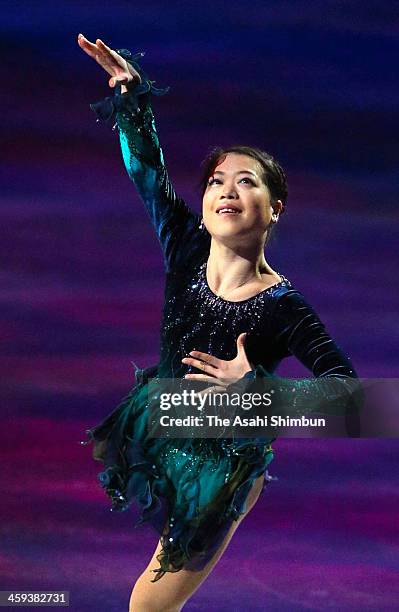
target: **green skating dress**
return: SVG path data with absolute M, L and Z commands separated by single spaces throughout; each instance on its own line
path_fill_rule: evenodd
M 126 510 L 134 501 L 140 512 L 139 524 L 147 521 L 160 534 L 162 545 L 154 580 L 160 579 L 167 572 L 176 572 L 183 568 L 194 571 L 202 569 L 216 552 L 232 524 L 245 512 L 247 496 L 255 480 L 263 475 L 265 484 L 271 480 L 267 468 L 273 458 L 272 438 L 233 439 L 207 438 L 168 439 L 150 437 L 148 430 L 148 384 L 150 379 L 182 377 L 193 369 L 180 362 L 191 350 L 199 350 L 229 361 L 236 356 L 236 339 L 240 333 L 247 332 L 246 348 L 249 359 L 256 367 L 244 377 L 249 380 L 266 377 L 278 380 L 282 390 L 292 386 L 292 381 L 274 377 L 273 372 L 283 358 L 294 355 L 310 370 L 315 378 L 296 381 L 296 396 L 303 399 L 302 408 L 306 406 L 312 396 L 327 398 L 332 378 L 357 377 L 350 362 L 331 338 L 314 310 L 286 278 L 249 299 L 238 302 L 224 300 L 213 293 L 207 283 L 206 269 L 211 237 L 200 226 L 200 219 L 175 192 L 168 177 L 154 122 L 150 94 L 162 94 L 146 76 L 127 50 L 121 52 L 142 74 L 142 84 L 124 95 L 116 95 L 92 106 L 100 120 L 116 119 L 125 166 L 145 205 L 162 247 L 166 273 L 166 281 L 159 365 L 136 372 L 136 385 L 116 409 L 100 424 L 88 431 L 90 441 L 94 443 L 93 456 L 105 464 L 98 480 L 112 500 L 114 510 Z

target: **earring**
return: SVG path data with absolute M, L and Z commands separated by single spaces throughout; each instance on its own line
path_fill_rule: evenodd
M 199 228 L 200 230 L 204 230 L 205 228 L 204 223 L 202 218 L 201 220 L 201 224 L 200 222 Z

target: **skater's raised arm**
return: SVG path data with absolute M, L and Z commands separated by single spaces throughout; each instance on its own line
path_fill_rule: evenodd
M 108 83 L 111 88 L 115 89 L 115 95 L 91 106 L 100 120 L 115 120 L 118 129 L 124 163 L 129 176 L 134 183 L 145 205 L 158 236 L 164 255 L 166 270 L 170 269 L 181 261 L 189 259 L 188 246 L 193 249 L 200 247 L 205 238 L 199 230 L 200 217 L 187 206 L 183 199 L 177 196 L 171 183 L 166 169 L 162 150 L 160 146 L 151 105 L 151 94 L 161 95 L 167 91 L 155 88 L 136 61 L 144 54 L 131 55 L 127 50 L 113 50 L 98 38 L 93 44 L 80 34 L 78 40 L 79 46 L 91 57 L 100 64 L 110 77 Z

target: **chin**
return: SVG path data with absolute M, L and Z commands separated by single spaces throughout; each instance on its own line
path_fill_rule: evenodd
M 243 244 L 251 242 L 252 237 L 246 233 L 241 231 L 230 231 L 226 228 L 223 232 L 219 230 L 214 232 L 209 232 L 212 238 L 220 242 L 223 242 L 229 246 Z
M 238 224 L 228 223 L 224 223 L 222 224 L 213 224 L 208 228 L 208 232 L 213 236 L 217 237 L 218 236 L 238 236 L 243 234 L 243 228 L 238 226 Z

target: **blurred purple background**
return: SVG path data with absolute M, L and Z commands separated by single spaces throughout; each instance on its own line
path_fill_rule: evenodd
M 131 586 L 152 555 L 158 538 L 147 526 L 133 531 L 135 511 L 111 515 L 108 502 L 95 480 L 100 467 L 91 460 L 90 448 L 77 445 L 85 430 L 107 415 L 134 384 L 132 360 L 142 367 L 156 363 L 163 288 L 163 260 L 147 216 L 123 168 L 116 133 L 107 125 L 97 125 L 88 104 L 109 95 L 106 76 L 76 45 L 76 36 L 81 31 L 90 39 L 100 37 L 112 47 L 147 51 L 142 65 L 159 86 L 171 85 L 170 94 L 154 101 L 159 133 L 175 188 L 198 211 L 201 203 L 196 187 L 200 162 L 211 146 L 238 143 L 259 145 L 277 157 L 288 173 L 290 193 L 287 209 L 267 254 L 268 261 L 306 295 L 362 377 L 397 377 L 399 372 L 396 277 L 398 264 L 397 153 L 398 102 L 397 69 L 399 27 L 395 2 L 357 1 L 271 2 L 172 2 L 54 3 L 39 1 L 2 6 L 3 123 L 1 214 L 2 450 L 1 589 L 70 589 L 72 610 L 126 610 Z M 270 471 L 278 477 L 240 528 L 214 572 L 185 608 L 189 610 L 396 610 L 399 592 L 397 535 L 398 515 L 397 463 L 399 451 L 397 440 L 280 440 L 274 443 L 276 454 Z M 308 376 L 308 372 L 292 358 L 283 363 L 278 374 Z

